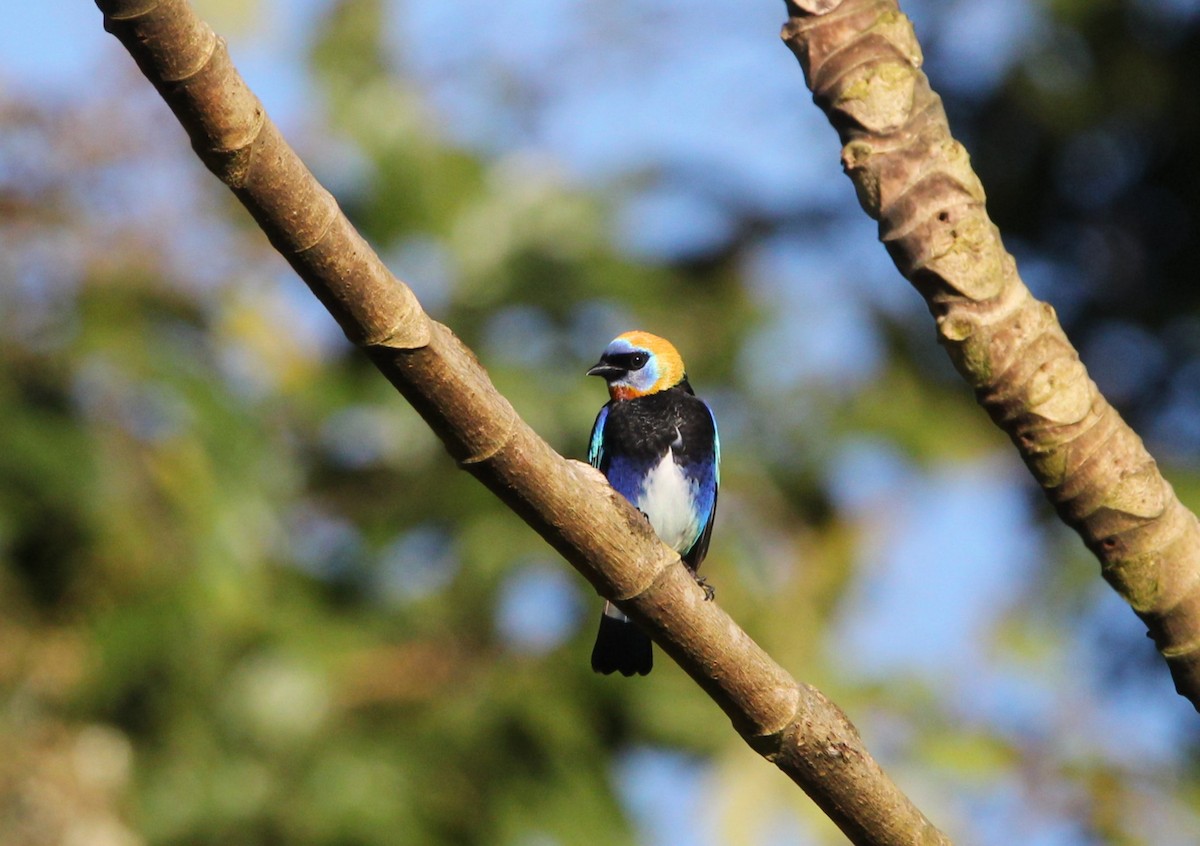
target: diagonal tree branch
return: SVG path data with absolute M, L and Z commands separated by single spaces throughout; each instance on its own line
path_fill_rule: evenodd
M 791 0 L 783 37 L 799 60 L 817 105 L 825 112 L 844 144 L 842 160 L 865 211 L 879 222 L 880 237 L 901 272 L 924 297 L 936 321 L 939 340 L 994 422 L 1007 433 L 1062 518 L 1100 560 L 1103 575 L 1143 620 L 1170 669 L 1177 691 L 1200 710 L 1200 523 L 1180 502 L 1139 438 L 1097 390 L 1059 324 L 1052 307 L 1035 299 L 1023 283 L 985 209 L 984 192 L 962 145 L 952 138 L 941 101 L 920 69 L 922 55 L 910 22 L 894 0 Z
M 674 553 L 658 541 L 639 514 L 590 466 L 561 458 L 527 426 L 497 391 L 472 353 L 445 327 L 428 318 L 410 290 L 392 276 L 291 149 L 233 67 L 223 43 L 184 0 L 97 0 L 108 30 L 120 40 L 183 124 L 199 157 L 242 201 L 272 242 L 356 343 L 441 437 L 451 455 L 568 559 L 604 596 L 616 600 L 720 706 L 749 745 L 793 778 L 856 844 L 949 844 L 949 840 L 920 813 L 879 767 L 842 711 L 813 687 L 795 681 L 767 655 L 698 587 Z

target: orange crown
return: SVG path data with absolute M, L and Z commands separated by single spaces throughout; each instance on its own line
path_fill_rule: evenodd
M 626 342 L 632 347 L 644 350 L 652 355 L 655 364 L 657 377 L 652 385 L 640 389 L 629 386 L 612 386 L 611 391 L 614 398 L 629 399 L 661 391 L 679 384 L 685 378 L 685 366 L 681 356 L 673 345 L 664 338 L 645 331 L 635 330 L 621 334 L 616 340 Z

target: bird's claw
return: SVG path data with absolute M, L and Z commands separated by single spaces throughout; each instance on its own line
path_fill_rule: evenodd
M 715 596 L 715 589 L 710 585 L 709 585 L 704 577 L 698 575 L 694 575 L 695 580 L 699 587 L 703 590 L 706 601 L 712 601 Z

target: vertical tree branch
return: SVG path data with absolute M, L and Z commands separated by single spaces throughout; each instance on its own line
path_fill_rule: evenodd
M 1177 690 L 1200 711 L 1200 523 L 1179 501 L 1138 436 L 1097 391 L 1049 305 L 1032 298 L 985 209 L 984 192 L 962 145 L 952 138 L 940 99 L 920 68 L 923 57 L 911 25 L 894 0 L 798 0 L 787 3 L 790 17 L 782 35 L 799 60 L 817 105 L 825 112 L 844 144 L 842 160 L 864 210 L 879 222 L 879 235 L 900 271 L 924 297 L 936 321 L 939 340 L 994 422 L 1007 433 L 1061 517 L 1100 560 L 1103 575 L 1142 618 L 1170 669 Z
M 842 711 L 813 687 L 796 682 L 705 596 L 673 552 L 657 540 L 644 519 L 589 466 L 561 458 L 527 426 L 498 392 L 472 354 L 449 330 L 428 318 L 410 290 L 392 276 L 291 149 L 233 67 L 223 43 L 183 0 L 98 0 L 108 30 L 121 41 L 185 127 L 199 156 L 245 205 L 272 242 L 358 345 L 440 436 L 451 454 L 569 560 L 605 596 L 618 602 L 719 705 L 748 744 L 790 776 L 857 844 L 949 844 L 949 840 L 920 813 L 879 767 Z

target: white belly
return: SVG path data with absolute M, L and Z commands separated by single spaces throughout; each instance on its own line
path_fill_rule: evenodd
M 689 481 L 674 460 L 669 448 L 662 460 L 647 476 L 636 505 L 646 515 L 659 538 L 678 552 L 683 553 L 693 544 L 700 531 L 699 519 L 694 507 L 695 485 Z

